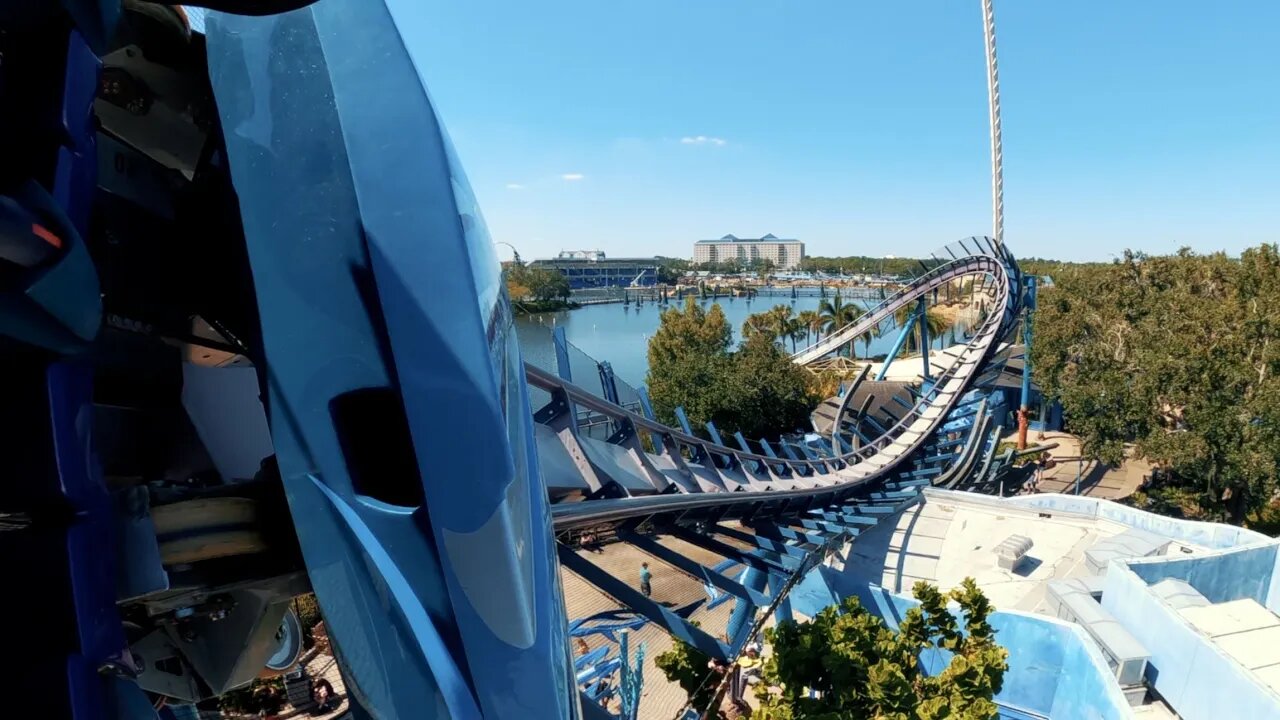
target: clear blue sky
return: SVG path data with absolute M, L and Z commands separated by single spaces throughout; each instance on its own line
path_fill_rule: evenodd
M 803 239 L 813 255 L 924 253 L 956 238 L 990 232 L 987 110 L 979 0 L 912 1 L 792 0 L 431 0 L 405 24 L 437 105 L 471 179 L 495 240 L 511 242 L 527 257 L 549 256 L 562 248 L 600 248 L 612 255 L 690 255 L 692 242 L 703 237 L 776 235 Z M 997 0 L 1006 174 L 1006 240 L 1018 255 L 1097 260 L 1127 248 L 1166 253 L 1180 246 L 1232 252 L 1280 237 L 1280 1 L 1260 0 L 1212 4 L 1179 0 Z

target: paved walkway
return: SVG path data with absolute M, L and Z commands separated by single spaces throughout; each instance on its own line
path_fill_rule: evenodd
M 734 601 L 730 600 L 709 611 L 704 609 L 708 596 L 701 582 L 625 543 L 612 543 L 602 547 L 600 552 L 580 551 L 581 555 L 616 577 L 639 587 L 638 575 L 641 562 L 648 562 L 652 575 L 652 598 L 673 610 L 699 602 L 689 619 L 698 623 L 703 630 L 723 640 Z M 686 695 L 679 685 L 668 681 L 654 663 L 656 656 L 671 649 L 673 642 L 665 630 L 650 622 L 631 634 L 628 640 L 633 651 L 641 642 L 646 645 L 639 717 L 643 720 L 671 720 L 686 703 Z M 562 567 L 561 577 L 568 617 L 572 620 L 622 608 L 621 604 Z M 660 543 L 709 568 L 724 559 L 703 549 L 669 537 L 661 537 Z M 590 651 L 604 645 L 612 647 L 611 657 L 616 656 L 617 646 L 598 634 L 584 638 Z M 746 546 L 722 536 L 721 541 L 740 547 Z M 609 709 L 617 711 L 616 699 Z
M 1080 484 L 1079 494 L 1109 500 L 1117 500 L 1127 497 L 1139 488 L 1145 475 L 1150 474 L 1152 465 L 1144 460 L 1128 459 L 1115 468 L 1090 461 L 1080 460 L 1080 440 L 1075 436 L 1061 432 L 1039 433 L 1033 430 L 1028 432 L 1028 445 L 1058 443 L 1050 453 L 1056 462 L 1056 466 L 1044 472 L 1038 490 L 1043 493 L 1075 494 L 1077 477 Z M 1001 439 L 1006 442 L 1017 441 L 1016 429 Z

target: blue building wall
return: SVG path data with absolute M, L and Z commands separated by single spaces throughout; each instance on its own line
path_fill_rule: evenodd
M 994 612 L 990 618 L 998 642 L 1009 651 L 1009 669 L 1005 676 L 1003 689 L 995 698 L 1002 707 L 1002 718 L 1047 717 L 1056 720 L 1117 720 L 1131 716 L 1127 703 L 1096 644 L 1078 626 L 1052 618 L 1015 612 Z M 894 594 L 878 586 L 857 585 L 829 567 L 819 566 L 802 580 L 792 592 L 791 601 L 795 612 L 810 616 L 850 595 L 857 596 L 863 605 L 894 627 L 917 602 L 911 598 Z M 950 662 L 950 652 L 931 650 L 922 654 L 921 663 L 927 673 L 937 674 Z
M 1251 672 L 1228 657 L 1150 591 L 1147 581 L 1136 572 L 1139 565 L 1145 565 L 1141 572 L 1151 577 L 1182 577 L 1210 598 L 1253 597 L 1256 592 L 1255 583 L 1210 568 L 1214 560 L 1225 560 L 1221 555 L 1194 559 L 1209 562 L 1187 563 L 1184 558 L 1174 562 L 1148 561 L 1114 564 L 1108 569 L 1102 603 L 1151 653 L 1146 678 L 1185 720 L 1220 720 L 1226 718 L 1274 718 L 1280 716 L 1280 703 L 1274 694 L 1255 680 Z M 1269 577 L 1275 574 L 1274 545 L 1270 554 L 1254 549 L 1238 551 L 1239 556 L 1224 562 L 1236 571 L 1261 570 L 1270 556 L 1273 564 L 1265 571 Z M 1175 566 L 1161 569 L 1159 565 Z M 1270 605 L 1274 611 L 1274 596 Z
M 554 261 L 534 261 L 530 266 L 541 268 L 555 270 L 567 278 L 571 289 L 580 289 L 606 287 L 627 287 L 632 286 L 651 287 L 657 285 L 657 267 L 652 265 L 631 264 L 605 261 L 598 263 L 558 263 Z

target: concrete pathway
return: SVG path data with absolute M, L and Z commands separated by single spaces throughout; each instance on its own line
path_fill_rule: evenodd
M 1080 459 L 1081 440 L 1071 434 L 1060 432 L 1039 433 L 1035 431 L 1028 431 L 1028 445 L 1057 443 L 1058 447 L 1050 451 L 1050 455 L 1056 460 L 1056 466 L 1045 471 L 1039 486 L 1039 492 L 1075 494 L 1078 476 L 1080 488 L 1079 494 L 1109 500 L 1117 500 L 1127 497 L 1139 488 L 1144 477 L 1151 472 L 1152 465 L 1144 460 L 1128 459 L 1116 468 Z M 1016 430 L 1001 438 L 1006 442 L 1016 441 Z

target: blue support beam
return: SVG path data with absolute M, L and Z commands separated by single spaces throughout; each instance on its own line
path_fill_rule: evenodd
M 553 331 L 553 342 L 557 363 L 557 373 L 561 379 L 571 382 L 573 381 L 568 351 L 568 345 L 564 326 L 557 326 Z
M 876 525 L 879 521 L 873 517 L 853 515 L 824 510 L 813 510 L 809 511 L 810 515 L 849 526 L 855 525 L 870 526 Z
M 717 428 L 712 421 L 708 421 L 705 425 L 711 439 L 716 445 L 725 445 Z
M 759 605 L 755 605 L 743 600 L 736 601 L 728 622 L 727 635 L 730 640 L 731 651 L 736 655 L 742 648 L 755 620 L 755 611 Z M 753 568 L 748 568 L 742 580 L 747 587 L 762 593 L 768 587 L 769 574 Z
M 734 596 L 762 606 L 770 604 L 771 598 L 737 582 L 719 572 L 695 562 L 679 552 L 666 547 L 649 537 L 627 530 L 618 530 L 617 537 L 621 540 L 636 547 L 646 553 L 700 580 Z
M 912 330 L 917 318 L 916 313 L 914 312 L 909 315 L 901 330 L 890 352 L 887 356 L 876 378 L 876 382 L 883 381 L 891 364 L 901 350 Z
M 785 573 L 790 573 L 799 567 L 802 561 L 786 556 L 772 558 L 745 551 L 736 547 L 722 542 L 712 537 L 675 525 L 664 528 L 665 532 L 684 541 L 707 550 L 728 559 L 733 559 L 744 565 L 768 572 L 772 571 Z
M 610 363 L 606 361 L 601 361 L 597 363 L 603 392 L 605 399 L 615 404 L 620 404 L 617 389 L 616 379 Z
M 774 612 L 775 622 L 780 624 L 794 619 L 793 613 L 789 597 L 789 595 L 785 595 L 777 605 Z M 774 576 L 770 576 L 768 584 L 768 590 L 775 596 L 782 592 L 787 580 Z
M 761 549 L 782 555 L 787 555 L 801 561 L 809 554 L 801 549 L 777 540 L 727 527 L 717 525 L 712 529 L 716 533 L 729 537 L 745 543 L 752 544 Z
M 730 659 L 729 646 L 693 625 L 675 613 L 595 565 L 566 546 L 558 544 L 557 548 L 560 564 L 610 596 L 667 630 L 672 635 L 694 646 L 709 656 L 722 660 Z
M 767 536 L 772 535 L 779 539 L 793 540 L 799 542 L 820 545 L 824 544 L 829 537 L 821 533 L 798 530 L 785 526 L 780 525 L 764 528 L 759 528 L 760 533 Z
M 674 413 L 681 428 L 686 435 L 694 435 L 683 406 L 676 406 Z
M 656 419 L 647 390 L 646 386 L 640 386 L 637 391 L 644 416 L 651 421 L 656 421 Z
M 918 302 L 919 331 L 920 335 L 922 360 L 922 376 L 925 382 L 929 381 L 931 377 L 929 362 L 929 343 L 930 339 L 928 330 L 927 311 L 927 307 L 923 295 Z

